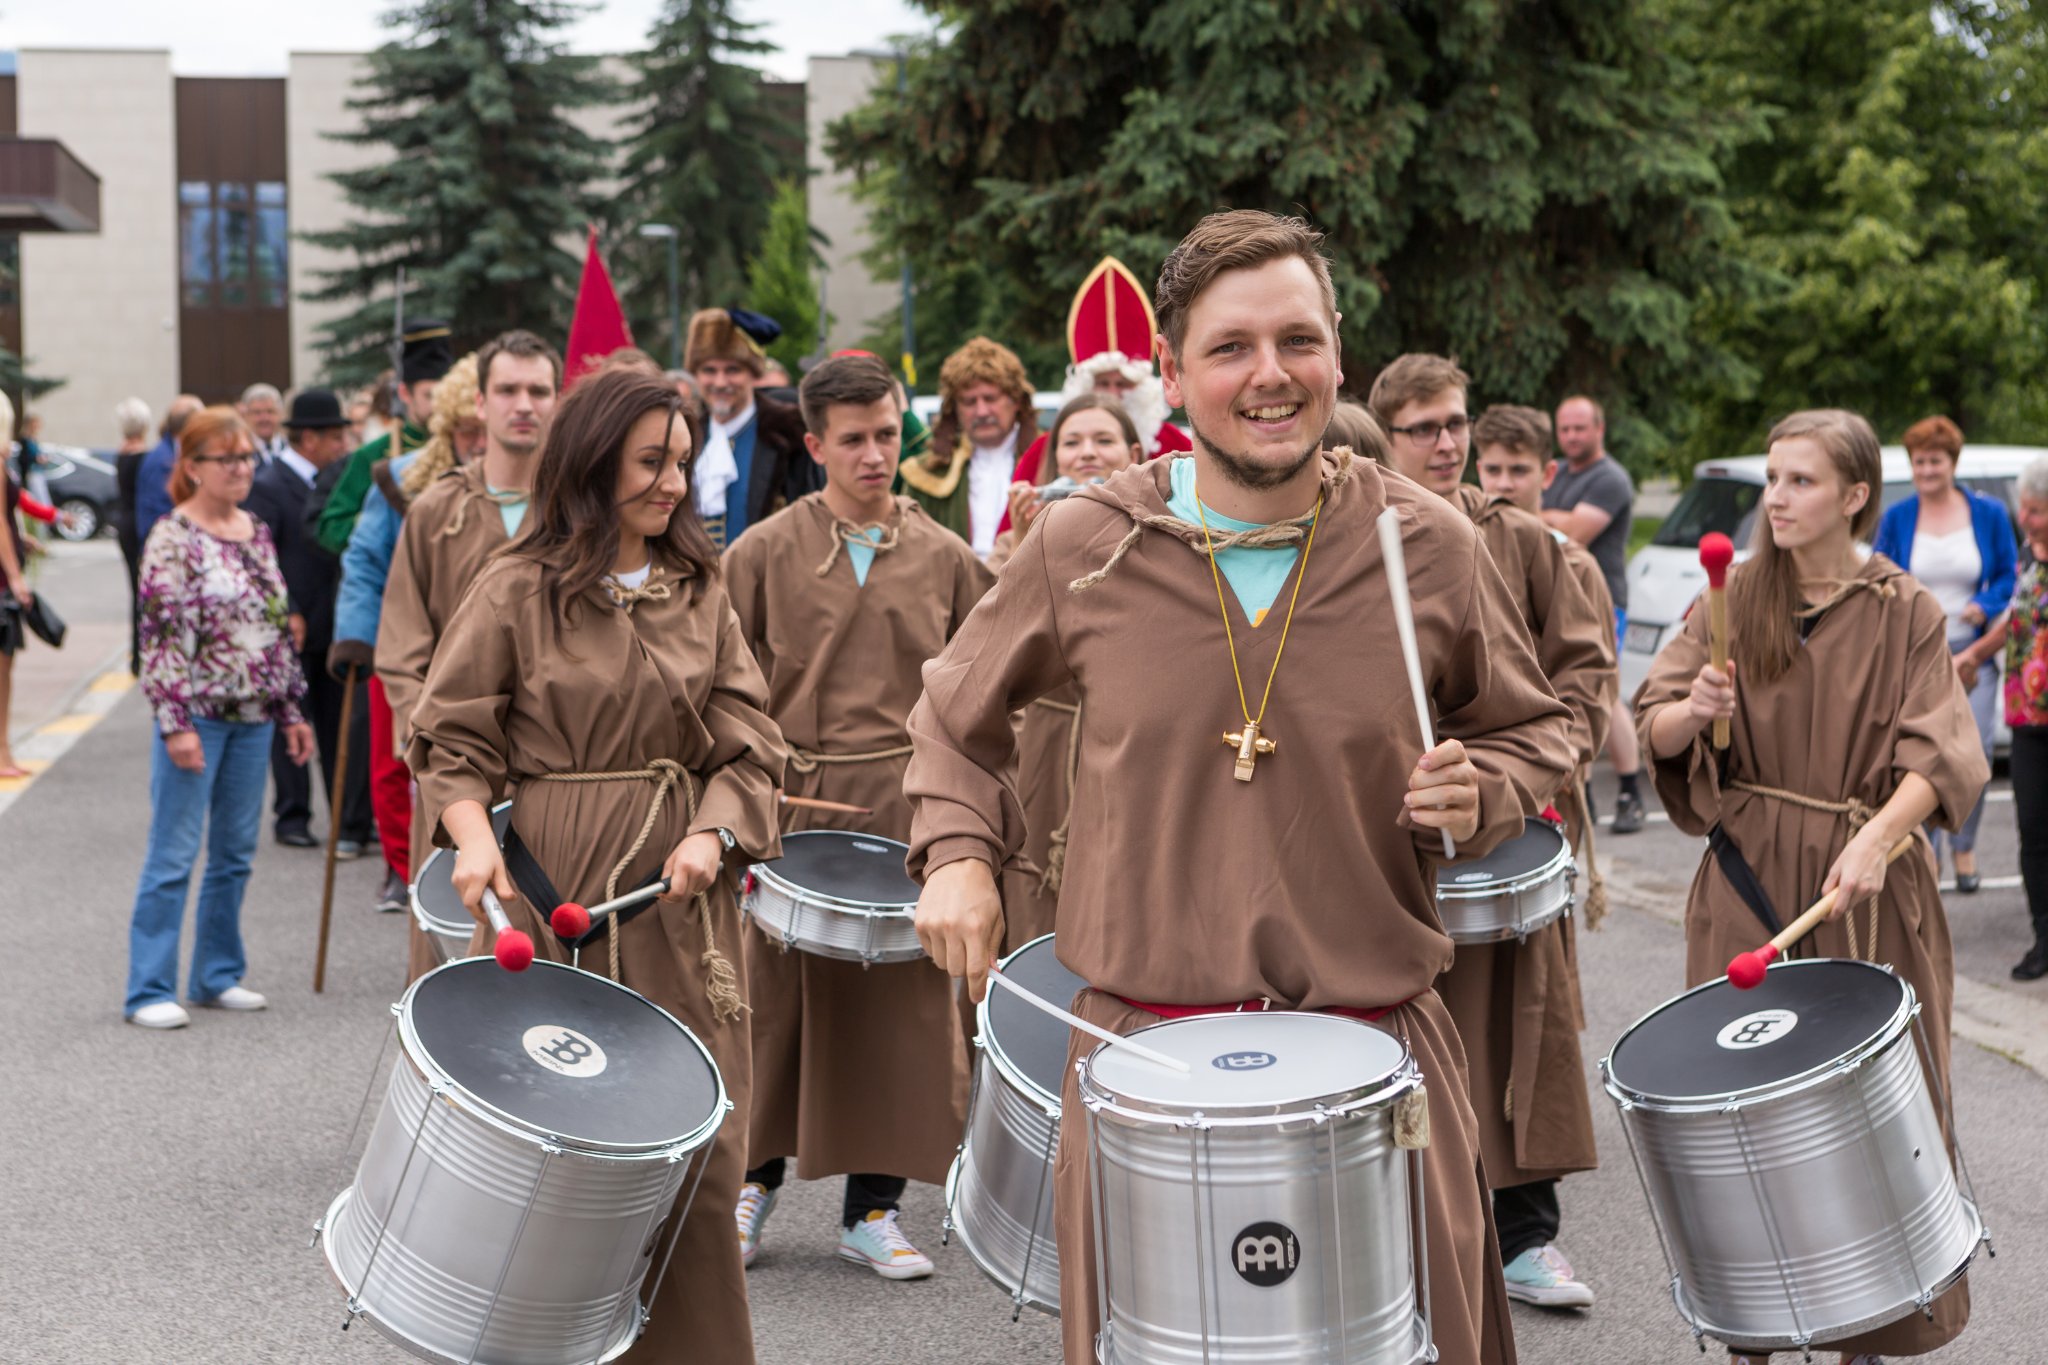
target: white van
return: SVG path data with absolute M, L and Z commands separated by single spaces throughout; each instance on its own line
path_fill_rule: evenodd
M 1707 584 L 1698 560 L 1698 542 L 1707 532 L 1719 531 L 1734 540 L 1738 559 L 1745 558 L 1765 480 L 1765 456 L 1754 455 L 1702 462 L 1694 467 L 1694 478 L 1652 540 L 1627 563 L 1627 626 L 1619 667 L 1622 697 L 1632 697 L 1643 681 L 1657 652 L 1675 635 L 1690 606 Z M 2017 516 L 2016 483 L 2021 470 L 2048 450 L 2034 447 L 1965 445 L 1957 471 L 1958 483 L 1999 499 Z M 1887 508 L 1912 493 L 1910 462 L 1902 446 L 1884 447 L 1882 505 Z M 2027 562 L 2027 541 L 2015 529 L 2023 565 Z M 2000 747 L 2007 741 L 2002 715 L 1999 724 Z

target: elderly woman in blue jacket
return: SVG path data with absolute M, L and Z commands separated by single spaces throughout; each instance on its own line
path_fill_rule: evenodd
M 1987 760 L 1992 751 L 1998 690 L 1997 656 L 1975 648 L 2010 603 L 2017 576 L 2017 547 L 2010 514 L 2003 502 L 1960 486 L 1955 476 L 1964 439 L 1959 427 L 1945 416 L 1931 416 L 1911 426 L 1901 438 L 1912 464 L 1914 492 L 1887 511 L 1881 521 L 1874 548 L 1914 576 L 1942 605 L 1948 617 L 1948 644 L 1970 701 Z M 1980 882 L 1974 846 L 1983 808 L 1982 797 L 1952 838 L 1956 890 L 1967 893 L 1977 892 Z M 1944 835 L 1930 826 L 1929 832 L 1938 858 Z

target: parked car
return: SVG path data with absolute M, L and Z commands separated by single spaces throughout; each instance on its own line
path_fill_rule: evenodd
M 1765 456 L 1753 455 L 1702 462 L 1694 467 L 1694 478 L 1650 542 L 1627 563 L 1628 621 L 1620 659 L 1621 695 L 1630 698 L 1641 685 L 1656 654 L 1674 637 L 1692 604 L 1707 585 L 1696 551 L 1700 537 L 1715 530 L 1731 537 L 1739 560 L 1746 557 L 1765 481 Z M 2001 500 L 2017 520 L 2017 479 L 2024 467 L 2048 451 L 2034 447 L 1965 445 L 1957 471 L 1958 483 Z M 1882 506 L 1889 507 L 1912 493 L 1910 461 L 1903 447 L 1887 446 L 1882 451 Z M 2010 739 L 2000 718 L 1998 740 L 2001 750 Z M 2019 535 L 2020 552 L 2025 563 L 2027 540 Z
M 69 522 L 60 521 L 54 530 L 67 541 L 88 541 L 101 534 L 112 534 L 118 493 L 113 451 L 91 451 L 79 447 L 43 445 L 42 451 L 51 499 L 60 512 L 68 514 Z

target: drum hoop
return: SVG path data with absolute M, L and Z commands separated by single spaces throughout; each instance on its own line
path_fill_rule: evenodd
M 1034 1081 L 1010 1058 L 992 1027 L 989 1008 L 996 995 L 993 986 L 976 1007 L 977 1043 L 1001 1076 L 1028 1102 L 1032 1103 L 1057 1124 L 1062 1111 L 1061 1098 L 1057 1092 L 1047 1090 Z M 1056 935 L 1048 933 L 1027 941 L 1003 956 L 998 965 L 1004 972 L 1025 953 L 1043 943 L 1051 943 Z M 1064 1007 L 1067 1001 L 1054 1001 Z
M 1092 1062 L 1108 1045 L 1099 1045 L 1082 1058 L 1078 1070 L 1078 1087 L 1084 1106 L 1094 1112 L 1106 1112 L 1131 1121 L 1155 1126 L 1164 1121 L 1204 1128 L 1247 1128 L 1274 1127 L 1347 1118 L 1388 1106 L 1424 1083 L 1421 1070 L 1406 1042 L 1390 1032 L 1359 1020 L 1399 1045 L 1401 1061 L 1387 1074 L 1364 1084 L 1318 1096 L 1297 1098 L 1259 1106 L 1147 1102 L 1118 1094 L 1094 1078 Z M 1125 1035 L 1138 1037 L 1177 1021 L 1163 1020 Z M 1263 1015 L 1315 1014 L 1311 1011 L 1263 1011 Z
M 659 1005 L 627 987 L 591 973 L 580 974 L 641 1000 L 670 1023 L 694 1046 L 710 1068 L 716 1089 L 710 1114 L 698 1126 L 677 1138 L 641 1144 L 610 1143 L 546 1131 L 482 1099 L 433 1062 L 413 1025 L 411 1003 L 423 983 L 452 968 L 477 959 L 465 958 L 446 963 L 423 975 L 410 986 L 399 1003 L 398 1026 L 403 1056 L 430 1089 L 429 1103 L 443 1099 L 472 1118 L 512 1138 L 538 1146 L 557 1148 L 566 1153 L 603 1161 L 664 1161 L 681 1159 L 705 1146 L 721 1125 L 730 1101 L 719 1069 L 705 1044 L 686 1026 Z M 578 972 L 565 964 L 537 960 L 532 967 Z
M 774 872 L 769 864 L 754 864 L 750 870 L 760 884 L 773 890 L 798 907 L 826 909 L 845 914 L 888 919 L 909 919 L 916 904 L 915 900 L 897 903 L 864 901 L 837 897 L 802 886 Z
M 1912 985 L 1886 964 L 1864 962 L 1859 959 L 1812 958 L 1781 964 L 1767 970 L 1781 971 L 1818 963 L 1851 962 L 1886 973 L 1902 991 L 1898 1008 L 1877 1031 L 1839 1056 L 1795 1075 L 1751 1087 L 1705 1096 L 1674 1097 L 1639 1091 L 1618 1080 L 1611 1065 L 1616 1051 L 1645 1022 L 1686 998 L 1722 984 L 1719 979 L 1696 986 L 1660 1004 L 1625 1030 L 1599 1066 L 1604 1086 L 1611 1098 L 1646 1111 L 1678 1114 L 1712 1112 L 1791 1097 L 1856 1070 L 1910 1036 L 1912 1022 L 1920 1008 Z
M 1436 890 L 1437 901 L 1483 899 L 1505 894 L 1513 894 L 1545 886 L 1565 875 L 1575 875 L 1576 868 L 1569 844 L 1563 842 L 1558 853 L 1532 871 L 1518 876 L 1488 882 L 1446 886 L 1439 884 Z

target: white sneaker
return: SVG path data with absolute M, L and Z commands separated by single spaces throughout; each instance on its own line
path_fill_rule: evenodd
M 751 1267 L 759 1253 L 762 1232 L 779 1196 L 779 1190 L 772 1191 L 757 1183 L 743 1183 L 736 1211 L 737 1230 L 742 1254 L 743 1267 Z
M 901 1230 L 896 1210 L 873 1210 L 861 1221 L 842 1231 L 837 1252 L 841 1258 L 866 1265 L 882 1277 L 893 1280 L 908 1280 L 930 1276 L 935 1269 L 931 1260 L 910 1243 Z
M 126 1016 L 127 1022 L 145 1028 L 157 1030 L 168 1030 L 186 1027 L 190 1021 L 188 1013 L 174 1001 L 159 1001 L 140 1007 Z
M 1553 1244 L 1524 1251 L 1505 1267 L 1506 1291 L 1511 1299 L 1546 1308 L 1590 1308 L 1594 1301 L 1592 1290 L 1577 1279 L 1569 1262 Z
M 203 1007 L 235 1011 L 257 1011 L 267 1008 L 267 1000 L 263 995 L 240 986 L 232 986 L 211 999 L 193 1002 Z

